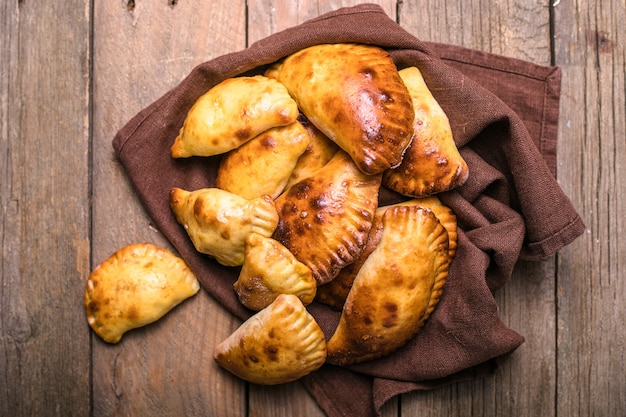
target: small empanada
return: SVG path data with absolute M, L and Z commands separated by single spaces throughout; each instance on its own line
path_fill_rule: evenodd
M 469 173 L 468 166 L 460 154 L 453 139 L 449 119 L 429 90 L 419 70 L 415 67 L 411 67 L 398 71 L 411 95 L 415 112 L 414 138 L 411 144 L 407 150 L 400 165 L 384 173 L 383 184 L 389 188 L 404 195 L 414 197 L 423 197 L 452 189 L 461 185 L 467 180 Z
M 433 195 L 428 197 L 413 199 L 402 202 L 394 205 L 403 205 L 410 206 L 417 205 L 432 210 L 437 218 L 444 227 L 448 233 L 449 243 L 449 253 L 450 261 L 451 263 L 456 254 L 458 237 L 456 216 L 450 208 L 444 205 L 436 195 Z M 383 212 L 391 206 L 385 206 L 377 208 L 376 217 L 381 216 Z
M 214 359 L 222 367 L 242 379 L 256 384 L 271 385 L 280 384 L 293 381 L 318 369 L 324 364 L 327 352 L 324 334 L 314 318 L 309 314 L 299 298 L 294 295 L 282 294 L 270 305 L 247 320 L 232 334 L 214 349 Z
M 206 188 L 193 191 L 188 191 L 178 188 L 173 188 L 170 193 L 170 204 L 177 220 L 186 230 L 196 249 L 200 252 L 213 257 L 221 264 L 227 266 L 238 266 L 243 263 L 245 239 L 249 234 L 254 232 L 266 236 L 271 236 L 275 230 L 278 223 L 278 216 L 273 200 L 268 195 L 248 200 L 235 194 L 216 188 Z
M 88 323 L 98 336 L 108 343 L 117 343 L 127 331 L 155 322 L 184 300 L 196 294 L 200 287 L 196 277 L 184 261 L 167 250 L 148 243 L 129 244 L 118 250 L 94 269 L 89 278 L 84 296 L 84 302 Z
M 211 156 L 221 154 L 232 150 L 270 128 L 287 125 L 296 121 L 299 113 L 296 102 L 291 98 L 286 88 L 277 81 L 261 75 L 256 76 L 229 78 L 214 86 L 197 100 L 188 113 L 182 127 L 171 148 L 171 155 L 175 158 L 182 158 L 194 156 Z
M 368 176 L 362 173 L 346 152 L 339 150 L 330 162 L 315 174 L 291 186 L 275 201 L 280 220 L 273 237 L 292 252 L 296 258 L 310 268 L 318 284 L 323 284 L 333 279 L 341 269 L 355 260 L 363 250 L 373 219 L 375 210 L 377 206 L 381 175 Z
M 252 310 L 259 311 L 270 304 L 281 294 L 293 294 L 299 297 L 304 305 L 310 304 L 315 297 L 317 285 L 310 269 L 296 259 L 291 252 L 276 240 L 253 232 L 245 239 L 245 250 L 244 261 L 238 279 L 234 284 L 234 289 L 241 303 Z
M 307 119 L 302 116 L 299 119 L 301 123 L 308 132 L 310 137 L 310 142 L 303 154 L 299 158 L 293 170 L 287 183 L 286 188 L 301 180 L 314 174 L 329 162 L 339 149 L 337 144 L 329 139 Z
M 344 365 L 357 363 L 385 356 L 401 347 L 419 331 L 439 300 L 449 269 L 447 232 L 430 210 L 416 206 L 398 206 L 386 210 L 383 216 L 383 230 L 381 240 L 359 271 L 346 300 L 338 326 L 327 345 L 329 363 Z
M 312 123 L 350 155 L 364 174 L 377 174 L 400 164 L 404 151 L 412 140 L 414 112 L 411 98 L 389 53 L 382 48 L 372 45 L 339 43 L 316 45 L 298 51 L 273 66 L 266 72 L 267 76 L 275 78 L 285 85 L 301 110 Z
M 268 195 L 275 199 L 282 192 L 300 156 L 307 148 L 310 141 L 310 137 L 306 129 L 298 121 L 289 125 L 273 128 L 262 133 L 246 143 L 224 155 L 219 165 L 215 183 L 216 187 L 239 195 L 248 199 Z

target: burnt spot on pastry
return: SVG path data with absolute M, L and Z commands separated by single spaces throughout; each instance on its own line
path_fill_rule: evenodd
M 244 127 L 246 128 L 242 128 L 235 131 L 235 136 L 239 139 L 243 141 L 251 137 L 252 133 L 250 128 L 248 127 Z

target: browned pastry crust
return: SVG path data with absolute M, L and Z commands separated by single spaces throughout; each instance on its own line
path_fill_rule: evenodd
M 296 296 L 282 294 L 273 303 L 247 320 L 232 334 L 214 349 L 214 359 L 221 366 L 240 378 L 253 383 L 268 385 L 281 384 L 295 380 L 316 370 L 324 364 L 327 352 L 324 334 L 319 326 Z
M 448 117 L 432 95 L 424 81 L 420 72 L 415 66 L 403 69 L 399 72 L 411 95 L 415 112 L 414 138 L 411 144 L 407 150 L 400 165 L 384 173 L 383 182 L 387 187 L 404 195 L 414 197 L 423 197 L 452 189 L 461 185 L 465 182 L 469 174 L 468 166 L 459 153 L 453 138 Z
M 362 173 L 347 154 L 340 149 L 329 163 L 315 174 L 293 185 L 276 200 L 276 206 L 279 216 L 279 221 L 274 237 L 292 252 L 296 258 L 310 268 L 318 284 L 323 284 L 333 279 L 341 269 L 355 260 L 363 249 L 373 220 L 374 212 L 377 206 L 381 175 L 370 176 Z
M 275 78 L 285 85 L 301 110 L 313 124 L 349 154 L 365 174 L 377 174 L 400 164 L 404 151 L 412 140 L 414 114 L 412 101 L 406 87 L 399 76 L 397 69 L 388 52 L 377 46 L 341 43 L 316 45 L 296 52 L 268 70 L 265 75 Z
M 383 217 L 383 233 L 379 244 L 360 269 L 346 300 L 337 329 L 328 342 L 328 362 L 339 365 L 353 364 L 385 356 L 402 346 L 418 332 L 438 302 L 447 278 L 449 265 L 447 233 L 431 211 L 417 206 L 398 206 L 386 210 Z

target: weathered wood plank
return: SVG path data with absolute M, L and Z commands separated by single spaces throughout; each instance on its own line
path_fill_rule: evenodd
M 625 95 L 626 5 L 623 1 L 610 0 L 599 2 L 555 2 L 555 63 L 563 68 L 562 123 L 559 160 L 559 180 L 586 222 L 588 232 L 559 254 L 558 281 L 558 386 L 557 407 L 561 415 L 626 415 L 626 335 L 624 331 L 626 312 L 626 288 L 623 269 L 626 254 L 622 236 L 626 226 L 623 206 L 626 193 L 625 168 L 621 161 L 626 157 L 626 99 Z
M 429 392 L 416 393 L 401 396 L 402 416 L 455 415 L 462 416 L 513 415 L 526 416 L 555 414 L 554 401 L 556 382 L 555 353 L 556 349 L 554 284 L 555 264 L 554 257 L 539 263 L 522 263 L 517 267 L 509 283 L 495 295 L 503 322 L 524 336 L 527 340 L 492 378 L 458 384 Z M 550 15 L 548 6 L 537 2 L 530 3 L 516 0 L 471 2 L 455 1 L 439 2 L 426 0 L 418 2 L 403 2 L 400 6 L 398 19 L 401 25 L 422 40 L 454 44 L 498 54 L 527 60 L 544 65 L 550 64 Z
M 0 293 L 0 415 L 25 416 L 50 414 L 84 416 L 89 415 L 89 340 L 82 308 L 82 283 L 89 271 L 89 59 L 90 3 L 71 1 L 51 1 L 45 3 L 2 1 L 0 5 L 0 20 L 3 29 L 0 38 L 0 133 L 0 193 L 2 203 Z
M 118 129 L 140 110 L 165 93 L 190 72 L 195 65 L 212 58 L 245 47 L 245 13 L 243 1 L 214 1 L 205 2 L 96 2 L 94 12 L 94 51 L 93 220 L 93 265 L 99 263 L 123 245 L 134 242 L 147 241 L 172 249 L 169 244 L 152 225 L 128 182 L 121 166 L 114 156 L 111 142 Z M 173 310 L 159 322 L 127 334 L 120 344 L 111 347 L 93 335 L 93 416 L 132 415 L 242 416 L 246 414 L 245 384 L 218 368 L 212 358 L 213 347 L 232 332 L 239 323 L 203 291 Z

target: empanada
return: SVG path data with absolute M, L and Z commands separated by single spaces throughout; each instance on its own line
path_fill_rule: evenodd
M 221 264 L 227 266 L 238 266 L 243 263 L 245 238 L 251 233 L 255 232 L 265 236 L 271 236 L 275 230 L 278 223 L 278 216 L 273 200 L 268 195 L 248 200 L 235 194 L 216 188 L 206 188 L 193 191 L 188 191 L 178 188 L 173 188 L 170 193 L 170 204 L 177 220 L 185 229 L 194 245 L 198 251 L 213 257 Z
M 404 68 L 399 72 L 411 95 L 415 112 L 414 138 L 411 144 L 407 150 L 400 165 L 384 173 L 383 184 L 389 188 L 404 195 L 414 197 L 423 197 L 452 189 L 465 183 L 469 174 L 468 166 L 460 154 L 453 139 L 452 133 L 448 117 L 433 96 L 425 83 L 419 70 L 415 67 Z
M 296 296 L 283 294 L 278 297 L 271 305 L 257 313 L 245 322 L 230 336 L 214 349 L 214 359 L 219 365 L 240 378 L 253 383 L 267 385 L 280 384 L 293 381 L 318 369 L 324 364 L 326 357 L 326 344 L 324 334 L 315 320 Z
M 329 139 L 307 119 L 303 116 L 299 118 L 301 123 L 308 132 L 310 137 L 310 141 L 305 151 L 299 158 L 289 178 L 286 188 L 301 180 L 314 174 L 329 162 L 339 149 L 338 145 Z
M 449 253 L 450 261 L 451 263 L 456 254 L 457 244 L 457 221 L 456 216 L 450 208 L 444 205 L 436 195 L 427 197 L 419 198 L 409 200 L 396 204 L 410 206 L 417 205 L 432 210 L 437 218 L 444 227 L 448 233 L 449 243 Z M 385 206 L 377 208 L 376 217 L 381 216 L 383 212 L 391 206 Z
M 175 158 L 182 158 L 194 156 L 211 156 L 221 154 L 232 150 L 270 128 L 287 125 L 296 121 L 299 113 L 297 105 L 284 86 L 275 80 L 262 76 L 258 76 L 229 78 L 214 86 L 197 100 L 188 113 L 182 127 L 171 148 L 171 155 Z
M 361 170 L 367 174 L 377 174 L 400 163 L 404 152 L 412 139 L 414 112 L 411 98 L 389 53 L 380 47 L 370 45 L 342 43 L 315 45 L 296 52 L 273 66 L 266 72 L 267 76 L 275 78 L 285 85 L 298 104 L 300 109 L 312 123 L 350 155 Z
M 291 252 L 276 240 L 253 232 L 245 239 L 245 250 L 244 261 L 238 278 L 234 285 L 234 289 L 241 303 L 250 309 L 258 311 L 268 306 L 281 294 L 293 294 L 299 297 L 304 305 L 310 304 L 315 297 L 317 285 L 310 269 L 296 259 Z
M 363 250 L 373 219 L 375 210 L 377 206 L 381 175 L 368 176 L 362 173 L 345 151 L 339 150 L 330 162 L 315 174 L 291 186 L 275 201 L 280 220 L 273 237 L 292 252 L 296 258 L 310 268 L 318 284 L 323 284 L 333 279 L 340 269 L 353 262 Z
M 417 333 L 438 302 L 448 275 L 448 237 L 445 229 L 430 210 L 416 206 L 398 206 L 386 210 L 383 216 L 383 230 L 381 239 L 377 247 L 366 260 L 355 279 L 344 306 L 337 329 L 328 342 L 328 363 L 346 365 L 382 357 L 401 347 Z
M 143 326 L 158 320 L 181 302 L 197 293 L 200 287 L 197 279 L 184 261 L 167 250 L 148 243 L 129 244 L 120 249 L 96 267 L 89 277 L 84 295 L 84 304 L 89 325 L 107 343 L 117 343 L 127 331 Z
M 215 186 L 249 199 L 266 195 L 276 198 L 283 190 L 300 156 L 306 150 L 310 140 L 309 134 L 299 121 L 289 125 L 273 128 L 262 133 L 246 143 L 224 155 L 218 169 Z

